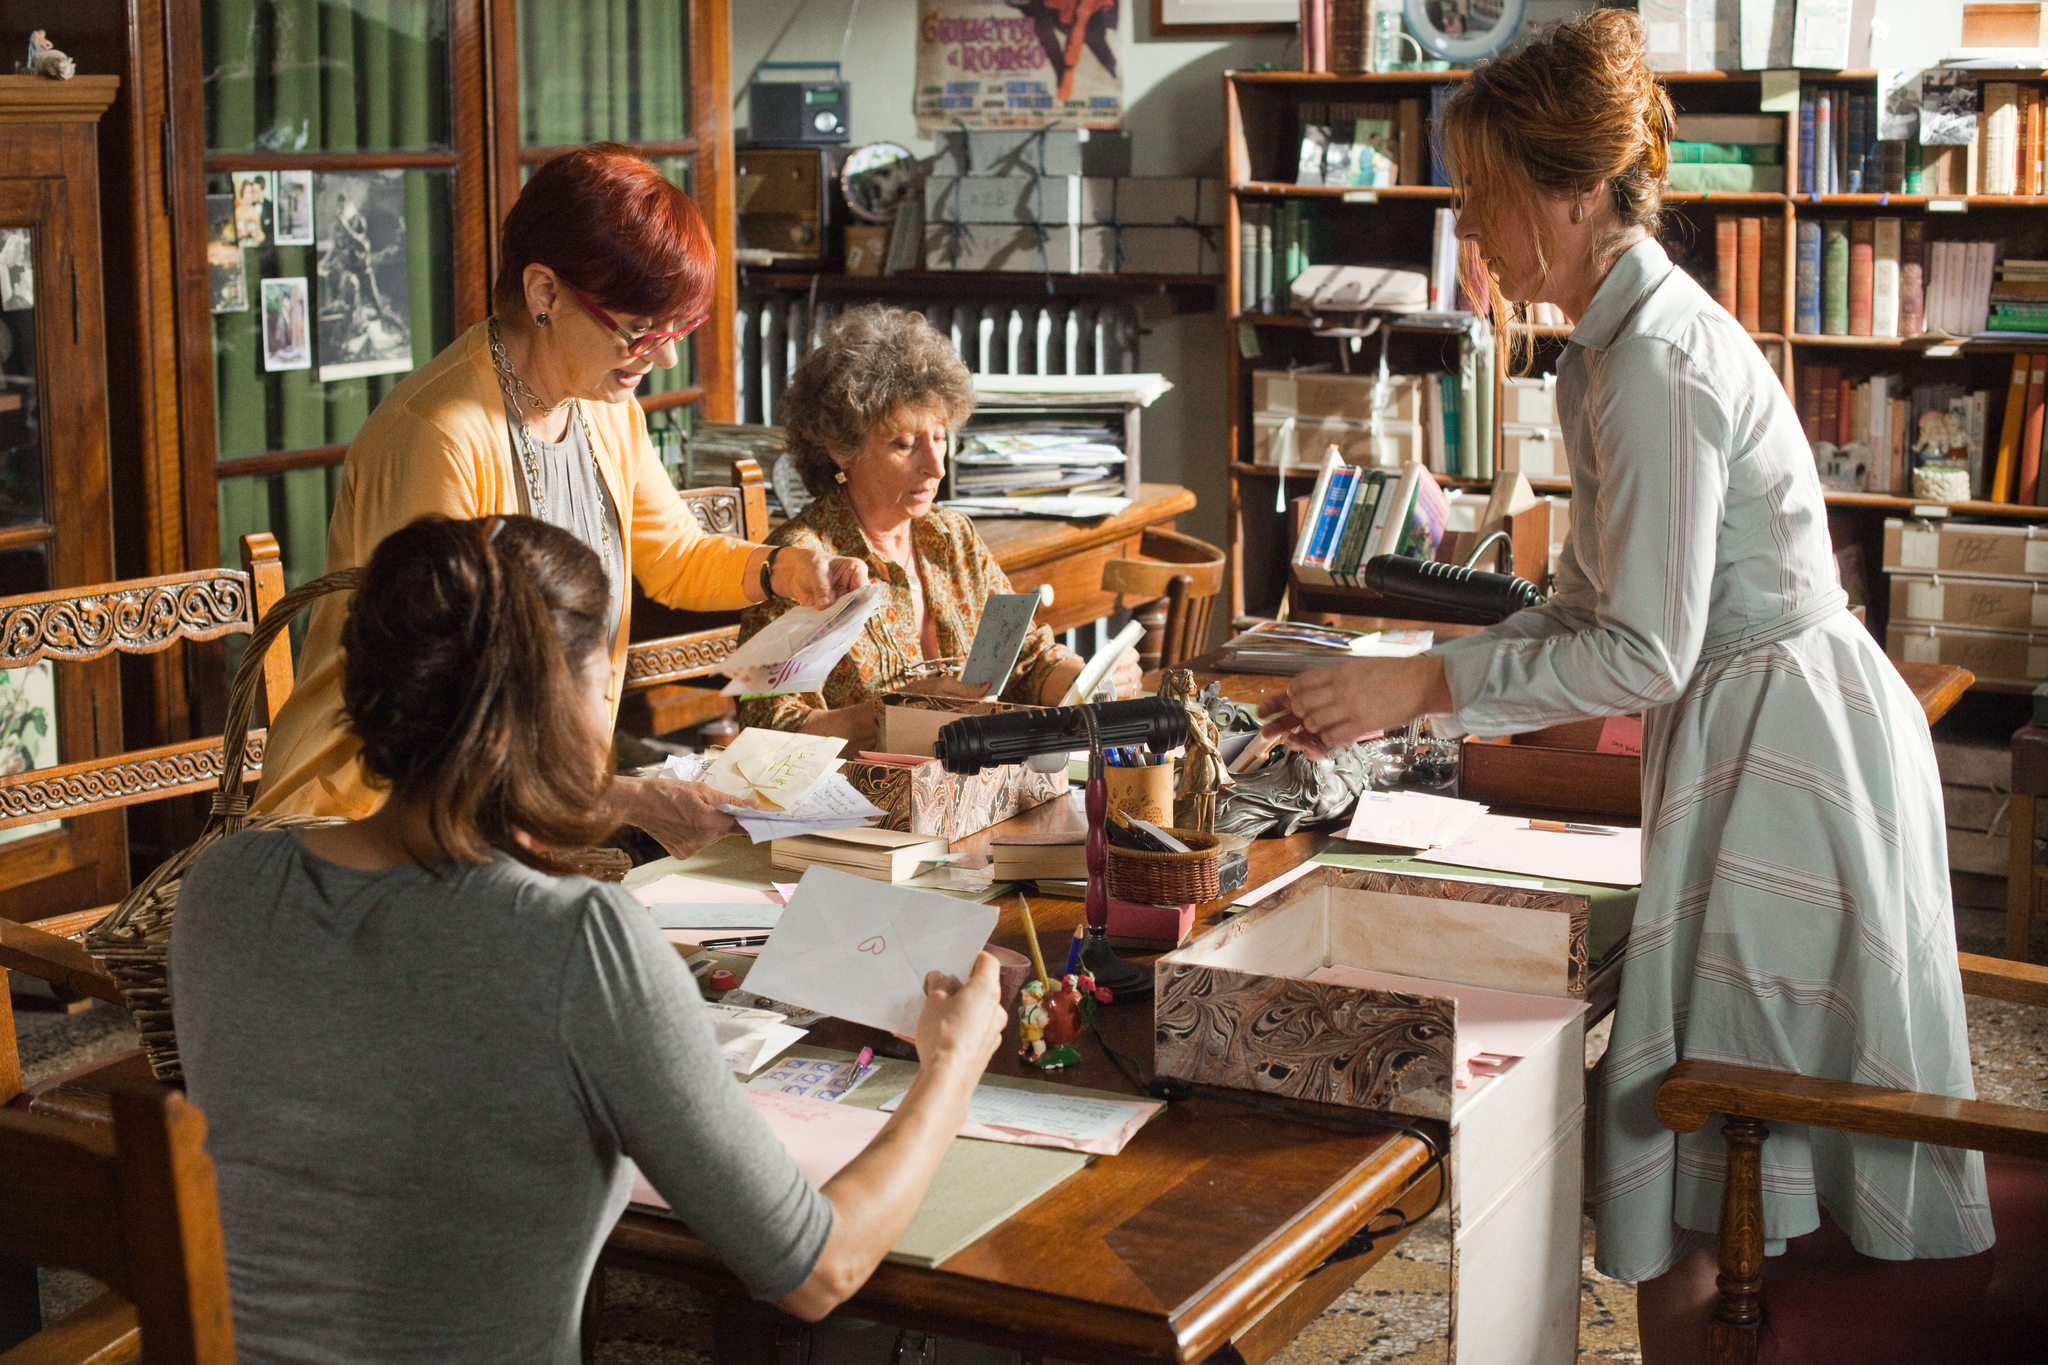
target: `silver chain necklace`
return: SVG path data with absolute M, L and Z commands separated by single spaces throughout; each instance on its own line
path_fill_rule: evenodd
M 504 396 L 514 411 L 513 427 L 530 503 L 538 520 L 547 521 L 547 506 L 536 450 L 522 412 L 529 408 L 538 416 L 545 416 L 573 400 L 568 397 L 551 406 L 543 406 L 516 372 L 503 345 L 498 320 L 492 315 L 487 324 L 493 365 Z M 572 411 L 581 428 L 592 464 L 601 502 L 605 495 L 605 485 L 592 438 L 581 405 L 574 405 Z M 612 549 L 608 517 L 601 507 L 598 522 L 602 544 L 602 556 L 609 574 Z

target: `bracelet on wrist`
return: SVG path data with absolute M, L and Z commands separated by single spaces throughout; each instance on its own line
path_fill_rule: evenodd
M 777 557 L 787 547 L 782 545 L 774 546 L 762 564 L 759 575 L 759 583 L 762 593 L 762 602 L 772 600 L 776 595 L 772 586 L 772 574 Z

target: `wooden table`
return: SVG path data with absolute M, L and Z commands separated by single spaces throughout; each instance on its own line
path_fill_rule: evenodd
M 1277 1113 L 1233 1104 L 1219 1092 L 1175 1103 L 1149 1123 L 1121 1154 L 1092 1164 L 936 1269 L 884 1264 L 842 1312 L 1078 1361 L 1263 1361 L 1275 1353 L 1398 1241 L 1388 1237 L 1364 1255 L 1317 1270 L 1350 1234 L 1390 1206 L 1418 1216 L 1438 1197 L 1438 1173 L 1416 1179 L 1428 1160 L 1424 1146 L 1411 1137 L 1355 1130 L 1373 1117 L 1356 1111 L 1285 1102 Z M 675 1218 L 634 1208 L 621 1219 L 606 1248 L 604 1262 L 678 1279 L 714 1294 L 744 1293 L 711 1250 Z M 1068 1072 L 1042 1073 L 1023 1067 L 1011 1050 L 1015 1028 L 990 1070 L 1118 1092 L 1139 1093 L 1091 1036 L 1079 1041 L 1084 1063 Z M 1105 1007 L 1100 1015 L 1105 1037 L 1150 1073 L 1152 1016 L 1149 1001 Z M 1253 844 L 1249 884 L 1255 886 L 1322 850 L 1328 836 L 1304 834 Z M 1044 944 L 1053 952 L 1081 919 L 1081 903 L 1034 896 L 1031 906 Z M 881 1035 L 832 1020 L 810 1036 L 815 1045 L 852 1049 Z M 1025 947 L 1016 895 L 1001 899 L 996 942 L 1020 951 Z M 1227 901 L 1202 907 L 1202 925 L 1215 923 Z
M 1146 528 L 1172 529 L 1174 518 L 1195 508 L 1195 494 L 1180 485 L 1144 483 L 1132 505 L 1122 513 L 1091 524 L 1043 519 L 980 519 L 974 524 L 1017 592 L 1035 591 L 1041 583 L 1051 583 L 1056 594 L 1052 606 L 1041 611 L 1037 619 L 1058 634 L 1109 615 L 1115 606 L 1114 596 L 1101 590 L 1103 564 L 1114 558 L 1135 557 Z

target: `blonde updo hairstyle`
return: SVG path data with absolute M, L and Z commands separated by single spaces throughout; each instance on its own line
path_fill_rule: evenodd
M 842 463 L 856 457 L 874 428 L 905 413 L 941 415 L 949 428 L 958 428 L 974 410 L 975 396 L 972 376 L 948 338 L 916 312 L 872 304 L 848 310 L 828 325 L 817 346 L 806 355 L 791 374 L 781 403 L 789 452 L 807 490 L 820 497 L 833 488 Z
M 1515 52 L 1480 64 L 1446 101 L 1438 128 L 1453 184 L 1462 196 L 1483 204 L 1488 215 L 1519 215 L 1491 228 L 1526 235 L 1536 246 L 1539 268 L 1547 279 L 1556 244 L 1533 209 L 1536 197 L 1583 198 L 1604 181 L 1618 224 L 1595 248 L 1603 266 L 1619 254 L 1634 228 L 1654 236 L 1660 224 L 1674 118 L 1671 102 L 1647 64 L 1644 30 L 1635 12 L 1598 8 L 1547 29 Z M 1497 325 L 1522 318 L 1527 304 L 1505 300 L 1475 251 L 1467 246 L 1460 262 L 1471 295 L 1487 299 Z

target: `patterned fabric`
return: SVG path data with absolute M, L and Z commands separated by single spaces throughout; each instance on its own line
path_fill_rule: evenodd
M 1834 576 L 1823 501 L 1810 451 L 1779 380 L 1738 325 L 1652 241 L 1626 253 L 1601 287 L 1560 363 L 1558 392 L 1576 512 L 1552 601 L 1440 650 L 1460 723 L 1486 736 L 1527 730 L 1570 718 L 1644 711 L 1645 877 L 1596 1098 L 1589 1196 L 1596 1209 L 1601 1271 L 1624 1281 L 1654 1277 L 1714 1234 L 1725 1151 L 1717 1122 L 1684 1137 L 1665 1130 L 1652 1110 L 1656 1088 L 1677 1059 L 1713 1060 L 1958 1097 L 1973 1096 L 1948 885 L 1943 807 L 1928 727 L 1912 693 L 1846 606 Z M 1762 1151 L 1766 1236 L 1773 1243 L 1814 1230 L 1823 1203 L 1862 1253 L 1886 1259 L 1972 1255 L 1993 1242 L 1980 1155 L 1774 1123 Z
M 891 585 L 890 601 L 870 619 L 854 646 L 828 676 L 823 691 L 743 700 L 738 709 L 738 724 L 796 731 L 814 709 L 852 706 L 876 697 L 921 657 L 908 573 L 869 544 L 844 488 L 834 488 L 769 536 L 770 543 L 802 546 L 864 560 L 873 579 Z M 1011 584 L 967 517 L 951 509 L 935 508 L 912 524 L 912 552 L 922 569 L 925 593 L 941 659 L 965 656 L 971 648 L 985 599 L 994 594 L 1013 592 Z M 1076 655 L 1054 641 L 1049 628 L 1038 624 L 1028 633 L 1002 700 L 1036 705 L 1049 673 Z M 742 618 L 740 641 L 745 641 L 794 604 L 777 597 L 747 609 Z

